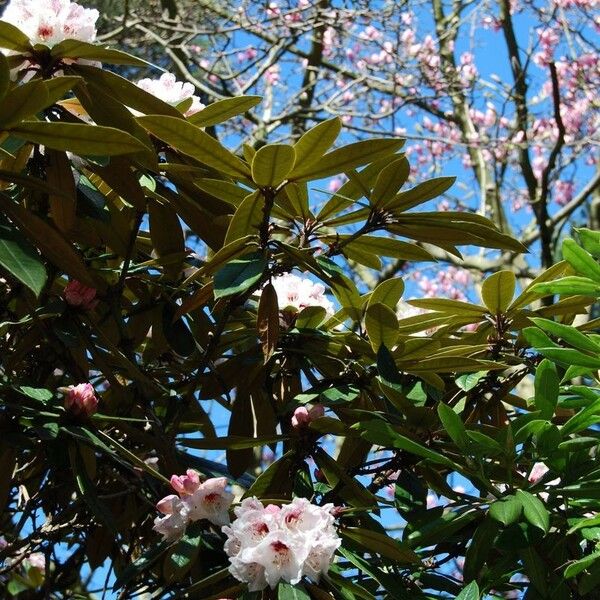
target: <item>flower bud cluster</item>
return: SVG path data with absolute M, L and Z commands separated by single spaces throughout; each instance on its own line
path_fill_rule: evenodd
M 81 417 L 88 417 L 96 412 L 98 404 L 98 398 L 96 397 L 94 387 L 89 383 L 82 383 L 70 387 L 65 398 L 65 409 L 74 416 Z
M 222 530 L 227 536 L 224 548 L 230 559 L 230 573 L 237 579 L 248 584 L 248 591 L 259 591 L 269 586 L 274 589 L 281 580 L 295 585 L 305 576 L 318 583 L 321 573 L 326 573 L 341 542 L 334 525 L 333 504 L 328 504 L 321 507 L 311 504 L 306 498 L 296 498 L 289 504 L 280 507 L 272 504 L 264 506 L 256 497 L 246 499 L 234 510 L 236 518 L 231 526 L 225 526 Z
M 185 116 L 190 116 L 205 108 L 198 96 L 194 95 L 195 87 L 190 83 L 177 81 L 174 75 L 170 73 L 163 73 L 160 78 L 156 79 L 145 78 L 137 82 L 137 86 L 165 102 L 174 106 L 176 106 L 185 101 L 191 99 L 192 103 L 185 113 Z
M 294 429 L 299 430 L 305 428 L 311 422 L 319 418 L 324 416 L 324 406 L 320 404 L 312 406 L 309 405 L 300 407 L 295 410 L 291 420 L 291 424 Z
M 277 294 L 280 309 L 284 310 L 290 307 L 298 311 L 310 306 L 320 306 L 324 308 L 330 316 L 334 313 L 334 305 L 325 295 L 325 288 L 322 284 L 316 283 L 307 278 L 302 278 L 292 274 L 284 274 L 273 279 L 272 282 Z
M 157 510 L 166 516 L 155 518 L 153 529 L 162 535 L 164 540 L 173 541 L 181 537 L 184 533 L 189 522 L 205 519 L 216 525 L 221 526 L 229 523 L 229 511 L 234 495 L 226 491 L 227 483 L 226 478 L 212 478 L 200 483 L 199 473 L 189 468 L 184 476 L 175 475 L 171 476 L 171 486 L 180 495 L 169 495 L 160 500 L 156 506 Z

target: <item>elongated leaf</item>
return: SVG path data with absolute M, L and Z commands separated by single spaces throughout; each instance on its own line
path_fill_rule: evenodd
M 338 136 L 341 130 L 341 121 L 338 116 L 321 123 L 305 132 L 294 146 L 297 165 L 307 168 L 320 160 L 323 155 L 331 146 Z
M 425 249 L 415 244 L 387 237 L 365 235 L 352 240 L 345 248 L 358 248 L 362 250 L 378 256 L 384 256 L 407 260 L 420 261 L 435 261 L 434 257 Z M 342 234 L 336 237 L 342 242 L 351 236 L 348 234 Z
M 214 279 L 214 295 L 216 299 L 244 292 L 257 282 L 259 281 L 268 263 L 264 255 L 258 252 L 249 254 L 233 260 L 228 263 L 215 274 Z
M 0 217 L 0 266 L 31 290 L 37 297 L 43 288 L 47 279 L 46 270 L 37 253 L 27 240 L 20 235 L 18 231 L 8 224 L 4 219 Z
M 8 129 L 12 126 L 16 125 L 28 117 L 34 116 L 44 108 L 51 104 L 47 88 L 43 81 L 39 80 L 35 80 L 16 87 L 6 95 L 1 105 L 0 120 L 0 128 L 4 129 Z
M 184 120 L 173 117 L 151 115 L 137 118 L 138 122 L 146 129 L 160 139 L 166 142 L 174 148 L 223 173 L 236 177 L 249 178 L 251 173 L 248 166 L 223 146 L 214 138 L 209 135 L 200 128 Z
M 578 234 L 580 240 L 584 249 L 596 258 L 600 258 L 600 235 L 598 231 L 593 231 L 589 229 L 585 228 L 581 228 L 576 230 Z
M 115 128 L 71 123 L 57 123 L 25 121 L 11 128 L 11 134 L 27 141 L 44 145 L 57 150 L 71 151 L 75 154 L 93 156 L 113 156 L 133 153 L 146 150 L 145 146 L 138 140 L 127 133 Z
M 425 299 L 409 300 L 407 304 L 420 308 L 441 312 L 452 315 L 461 315 L 478 317 L 482 317 L 486 312 L 483 307 L 465 302 L 455 300 L 440 298 L 435 298 L 431 299 L 427 298 Z
M 261 192 L 258 190 L 246 197 L 237 209 L 230 222 L 225 238 L 224 244 L 226 245 L 246 236 L 252 234 L 257 235 L 262 221 L 265 203 L 265 199 Z
M 398 320 L 394 311 L 389 307 L 381 303 L 377 302 L 368 306 L 365 318 L 365 324 L 371 345 L 375 353 L 382 344 L 390 349 L 394 346 L 398 338 L 399 333 L 398 328 Z
M 494 520 L 501 523 L 506 526 L 518 522 L 523 511 L 523 506 L 519 498 L 511 495 L 496 501 L 490 505 L 489 514 Z
M 26 35 L 15 26 L 5 21 L 0 21 L 0 47 L 21 52 L 28 52 L 32 50 L 31 44 L 27 35 Z
M 4 99 L 10 85 L 10 70 L 6 56 L 2 53 L 0 53 L 0 100 Z
M 209 105 L 202 110 L 189 117 L 188 120 L 192 123 L 200 127 L 209 127 L 223 122 L 233 117 L 244 113 L 261 102 L 262 96 L 255 96 L 249 95 L 247 96 L 241 96 L 220 100 Z
M 276 187 L 286 178 L 294 167 L 295 159 L 295 152 L 292 146 L 281 144 L 272 144 L 264 146 L 257 151 L 252 162 L 252 177 L 254 182 L 260 186 Z
M 257 313 L 257 327 L 260 341 L 261 340 L 265 362 L 267 362 L 272 355 L 277 345 L 279 337 L 279 310 L 277 293 L 273 285 L 269 282 L 262 290 Z M 321 307 L 312 307 L 316 309 Z
M 299 585 L 293 585 L 283 582 L 279 583 L 277 590 L 277 596 L 278 600 L 310 600 L 311 596 L 307 593 L 303 587 Z
M 568 366 L 573 365 L 595 369 L 600 369 L 600 358 L 596 358 L 570 348 L 547 347 L 545 348 L 536 348 L 538 352 L 547 358 Z
M 520 502 L 522 504 L 525 517 L 531 524 L 542 529 L 546 534 L 549 530 L 550 526 L 550 516 L 548 511 L 542 502 L 537 497 L 530 493 L 522 490 L 516 490 L 516 497 Z
M 440 401 L 437 408 L 438 415 L 446 432 L 458 447 L 459 449 L 466 450 L 468 445 L 468 439 L 466 430 L 462 420 L 456 412 L 449 406 Z
M 373 291 L 369 298 L 368 305 L 379 303 L 383 304 L 394 311 L 404 291 L 404 281 L 400 278 L 391 278 L 380 283 Z
M 467 585 L 455 599 L 456 600 L 479 600 L 480 596 L 479 589 L 477 583 L 474 581 Z
M 347 538 L 357 543 L 369 552 L 373 552 L 400 564 L 415 563 L 420 563 L 420 558 L 414 551 L 388 536 L 373 530 L 354 527 L 347 527 L 341 530 L 342 537 Z
M 393 161 L 381 171 L 376 181 L 371 197 L 371 202 L 374 206 L 383 205 L 392 198 L 407 180 L 410 172 L 410 167 L 407 158 L 403 157 Z
M 511 303 L 514 295 L 516 283 L 516 277 L 512 271 L 500 271 L 490 276 L 483 282 L 481 292 L 482 299 L 485 305 L 492 314 L 499 314 L 505 312 Z
M 540 411 L 540 418 L 545 419 L 551 419 L 558 401 L 559 389 L 560 382 L 556 366 L 545 358 L 538 366 L 536 370 L 534 385 L 535 393 L 534 399 L 536 408 Z
M 584 352 L 588 352 L 600 354 L 600 345 L 594 342 L 591 337 L 584 334 L 574 327 L 557 322 L 542 318 L 532 318 L 531 320 L 549 334 L 561 339 L 578 349 Z
M 596 297 L 600 295 L 600 284 L 588 278 L 576 276 L 568 276 L 552 282 L 536 284 L 531 291 L 544 295 L 552 294 L 571 295 L 586 295 Z
M 73 39 L 66 39 L 52 47 L 51 52 L 52 57 L 57 58 L 80 58 L 95 61 L 100 61 L 104 63 L 130 65 L 144 67 L 151 66 L 151 64 L 144 60 L 122 51 L 103 47 L 99 45 Z
M 318 163 L 306 165 L 299 163 L 289 175 L 290 180 L 311 180 L 320 179 L 335 175 L 374 161 L 384 156 L 391 155 L 403 145 L 404 140 L 384 139 L 374 139 L 354 143 L 324 155 Z
M 382 207 L 397 212 L 402 212 L 407 210 L 434 198 L 436 198 L 452 186 L 456 179 L 455 177 L 441 177 L 426 181 L 405 192 L 400 193 L 391 199 L 382 203 Z
M 578 274 L 589 278 L 600 283 L 600 265 L 587 251 L 582 248 L 572 239 L 567 238 L 563 241 L 562 252 L 564 258 L 575 270 Z

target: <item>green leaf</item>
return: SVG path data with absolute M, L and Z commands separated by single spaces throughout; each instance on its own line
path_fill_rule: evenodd
M 35 115 L 47 106 L 51 104 L 46 86 L 42 80 L 35 80 L 16 87 L 6 95 L 1 105 L 0 122 L 0 128 L 4 129 L 8 129 L 12 126 L 16 125 L 26 118 Z
M 456 379 L 456 385 L 464 391 L 469 391 L 474 388 L 477 384 L 487 373 L 486 371 L 481 371 L 467 374 L 461 376 Z
M 567 276 L 552 282 L 536 284 L 531 291 L 544 295 L 556 294 L 567 295 L 586 295 L 594 297 L 600 295 L 600 284 L 587 278 L 576 276 Z
M 26 35 L 15 26 L 7 22 L 0 20 L 0 47 L 27 53 L 32 50 L 32 46 L 27 35 Z
M 587 251 L 582 248 L 572 239 L 567 238 L 563 241 L 562 252 L 564 258 L 575 270 L 578 274 L 587 277 L 600 283 L 600 265 Z
M 180 580 L 191 567 L 197 558 L 200 550 L 200 544 L 202 537 L 201 523 L 192 523 L 187 529 L 185 534 L 177 543 L 169 557 L 166 569 L 170 580 Z
M 516 279 L 515 274 L 511 271 L 500 271 L 488 277 L 482 284 L 481 295 L 483 301 L 491 314 L 498 314 L 506 312 L 513 299 L 516 285 Z
M 174 148 L 223 173 L 239 178 L 250 178 L 250 170 L 247 165 L 223 146 L 214 138 L 198 127 L 182 119 L 174 117 L 151 115 L 136 118 L 138 122 L 151 133 Z
M 67 123 L 24 121 L 17 126 L 11 128 L 11 134 L 27 141 L 40 144 L 58 150 L 70 151 L 83 156 L 113 156 L 133 153 L 148 150 L 140 141 L 127 133 L 116 128 L 81 124 Z
M 10 69 L 5 55 L 0 52 L 0 101 L 4 98 L 10 86 Z
M 385 203 L 393 197 L 407 180 L 410 172 L 410 165 L 404 156 L 393 161 L 382 170 L 378 176 L 371 196 L 371 203 L 375 206 Z
M 455 599 L 456 600 L 479 600 L 480 596 L 479 589 L 477 583 L 474 581 L 467 585 Z
M 214 274 L 214 295 L 215 299 L 241 293 L 249 289 L 260 280 L 268 264 L 268 262 L 263 253 L 257 252 L 242 256 L 231 261 Z
M 466 450 L 468 443 L 468 439 L 464 424 L 462 420 L 456 412 L 450 407 L 442 402 L 440 402 L 437 409 L 438 415 L 446 432 L 459 448 L 459 449 Z
M 365 325 L 372 348 L 376 352 L 382 344 L 390 349 L 394 346 L 398 338 L 399 333 L 398 326 L 398 320 L 394 311 L 389 307 L 381 303 L 377 302 L 373 304 L 369 303 L 365 317 Z
M 340 530 L 342 537 L 353 541 L 357 543 L 367 551 L 376 553 L 395 562 L 400 564 L 415 563 L 420 563 L 420 558 L 413 550 L 405 546 L 400 542 L 393 539 L 388 536 L 373 530 L 354 527 L 346 527 Z
M 108 48 L 104 48 L 98 44 L 94 44 L 74 39 L 67 39 L 53 46 L 50 52 L 52 57 L 57 59 L 70 58 L 79 58 L 94 61 L 100 61 L 104 63 L 145 67 L 152 66 L 151 64 L 144 60 L 122 51 Z
M 383 203 L 383 208 L 397 212 L 402 212 L 428 201 L 439 196 L 454 184 L 456 177 L 441 177 L 431 179 L 419 184 L 413 188 L 397 195 L 390 200 Z
M 250 194 L 240 203 L 229 224 L 226 234 L 224 244 L 225 246 L 239 239 L 251 234 L 257 235 L 262 221 L 265 203 L 265 199 L 260 190 L 257 190 Z
M 600 358 L 595 358 L 573 349 L 567 348 L 549 347 L 551 348 L 536 348 L 537 351 L 544 356 L 552 360 L 568 366 L 573 365 L 595 369 L 600 369 Z
M 373 139 L 353 143 L 324 155 L 316 164 L 307 164 L 298 163 L 289 176 L 289 180 L 311 180 L 320 179 L 348 171 L 359 166 L 372 162 L 384 156 L 391 155 L 403 145 L 404 140 L 386 139 Z
M 424 298 L 426 299 L 409 300 L 408 303 L 412 306 L 456 316 L 469 316 L 481 319 L 486 312 L 483 307 L 465 302 L 455 300 L 439 298 Z
M 21 386 L 16 388 L 22 393 L 29 397 L 46 404 L 51 400 L 54 396 L 53 392 L 47 389 L 43 388 L 35 388 L 27 386 Z
M 306 168 L 320 160 L 323 155 L 331 146 L 335 141 L 339 134 L 341 129 L 341 121 L 339 117 L 334 117 L 323 122 L 305 132 L 294 146 L 296 157 L 296 165 Z
M 530 493 L 522 490 L 516 490 L 516 496 L 522 505 L 525 518 L 533 525 L 541 529 L 546 533 L 548 533 L 550 526 L 550 516 L 542 501 Z
M 317 329 L 321 323 L 325 320 L 327 314 L 325 308 L 320 306 L 308 306 L 301 310 L 297 315 L 295 324 L 298 329 Z
M 600 354 L 600 345 L 596 344 L 591 338 L 574 327 L 542 318 L 530 318 L 534 323 L 547 332 L 554 336 L 562 339 L 579 350 L 586 352 L 590 352 Z
M 220 100 L 207 106 L 202 110 L 189 117 L 188 121 L 200 127 L 208 127 L 219 124 L 233 117 L 244 113 L 261 102 L 262 96 L 247 95 L 249 96 L 241 96 Z
M 578 574 L 587 569 L 594 563 L 600 559 L 600 550 L 596 550 L 589 555 L 581 559 L 577 560 L 573 562 L 568 565 L 564 572 L 564 577 L 567 579 L 577 576 Z
M 435 258 L 425 249 L 415 244 L 387 237 L 366 235 L 362 235 L 346 244 L 345 248 L 359 249 L 365 252 L 369 252 L 376 256 L 383 256 L 406 260 L 421 261 L 435 261 Z M 335 238 L 327 236 L 322 239 L 337 241 L 344 243 L 352 234 L 338 234 Z
M 462 468 L 449 459 L 397 432 L 387 423 L 378 419 L 374 419 L 367 421 L 354 424 L 351 428 L 358 431 L 361 437 L 375 444 L 388 447 L 401 449 L 431 461 L 431 462 L 453 468 L 457 468 L 462 471 Z
M 559 389 L 560 382 L 556 366 L 550 360 L 545 359 L 537 366 L 534 383 L 535 394 L 534 398 L 535 406 L 540 412 L 540 419 L 551 419 L 558 401 Z
M 489 511 L 490 517 L 506 526 L 510 525 L 519 521 L 521 515 L 524 507 L 518 497 L 511 495 L 496 501 L 490 505 Z
M 293 147 L 285 144 L 272 144 L 261 147 L 255 154 L 252 164 L 252 177 L 254 182 L 261 187 L 275 187 L 285 180 L 293 168 L 296 159 Z
M 281 581 L 278 586 L 277 592 L 278 596 L 277 595 L 278 600 L 310 600 L 311 596 L 306 592 L 303 586 L 299 585 L 292 585 Z
M 580 240 L 584 249 L 596 258 L 600 258 L 600 232 L 591 230 L 586 228 L 581 228 L 576 230 L 578 234 Z
M 399 277 L 397 278 L 391 278 L 383 281 L 375 288 L 369 298 L 368 306 L 379 303 L 384 305 L 394 311 L 404 291 L 404 281 Z
M 0 266 L 31 290 L 37 297 L 47 282 L 47 273 L 34 247 L 14 228 L 3 218 L 0 218 Z

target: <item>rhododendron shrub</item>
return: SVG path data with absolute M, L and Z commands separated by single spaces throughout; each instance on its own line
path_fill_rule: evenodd
M 581 227 L 559 245 L 562 260 L 526 282 L 510 268 L 490 272 L 472 289 L 475 275 L 461 267 L 439 273 L 431 269 L 436 257 L 490 252 L 526 272 L 525 245 L 480 212 L 454 202 L 456 165 L 439 160 L 445 175 L 431 179 L 427 166 L 396 134 L 353 141 L 348 118 L 290 118 L 288 131 L 271 129 L 281 87 L 290 73 L 276 61 L 265 69 L 264 99 L 243 92 L 222 98 L 220 80 L 181 72 L 159 76 L 171 57 L 186 68 L 198 62 L 183 40 L 175 52 L 161 32 L 164 48 L 140 46 L 135 57 L 96 33 L 94 9 L 58 0 L 12 1 L 0 25 L 0 399 L 0 597 L 306 598 L 594 598 L 598 593 L 598 379 L 600 347 L 594 303 L 600 295 L 600 233 Z M 375 26 L 362 25 L 356 39 L 378 50 L 348 45 L 348 60 L 364 62 L 363 71 L 393 65 L 395 49 Z M 429 79 L 438 76 L 446 58 L 432 37 L 419 42 L 407 12 L 402 41 Z M 312 26 L 302 15 L 315 7 L 308 1 L 288 8 L 271 1 L 266 8 L 269 18 L 290 28 Z M 438 87 L 442 95 L 478 82 L 476 59 L 461 48 L 459 87 Z M 324 56 L 335 62 L 340 31 L 332 23 L 322 30 Z M 185 37 L 191 19 L 177 21 L 166 2 L 164 18 L 155 24 Z M 145 4 L 131 2 L 142 13 L 120 20 L 123 33 L 135 22 L 156 42 L 143 20 Z M 547 62 L 554 34 L 542 35 L 539 64 Z M 264 136 L 240 126 L 245 120 L 263 126 Z M 339 89 L 349 104 L 358 89 Z M 249 46 L 239 61 L 259 59 Z M 400 261 L 407 269 L 388 270 L 391 261 Z

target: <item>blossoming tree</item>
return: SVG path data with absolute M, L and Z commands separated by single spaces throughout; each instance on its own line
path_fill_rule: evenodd
M 337 115 L 309 128 L 302 112 L 291 120 L 293 137 L 271 142 L 238 132 L 226 145 L 213 133 L 231 135 L 262 99 L 242 93 L 215 101 L 173 74 L 161 74 L 147 61 L 96 39 L 98 11 L 64 0 L 12 0 L 0 19 L 0 333 L 0 466 L 8 476 L 0 480 L 0 590 L 7 597 L 302 598 L 592 598 L 599 590 L 597 428 L 600 413 L 598 321 L 575 322 L 600 295 L 600 234 L 584 227 L 561 245 L 563 258 L 519 290 L 513 270 L 500 270 L 484 280 L 476 303 L 440 297 L 403 301 L 404 280 L 390 274 L 374 286 L 357 271 L 357 263 L 378 272 L 382 255 L 415 265 L 471 247 L 496 251 L 514 260 L 526 247 L 480 212 L 424 209 L 452 186 L 453 177 L 425 178 L 415 186 L 403 140 L 391 135 L 346 143 Z M 346 179 L 322 201 L 322 182 L 334 176 Z M 528 378 L 534 381 L 532 397 L 517 392 Z M 180 56 L 167 44 L 166 56 Z

